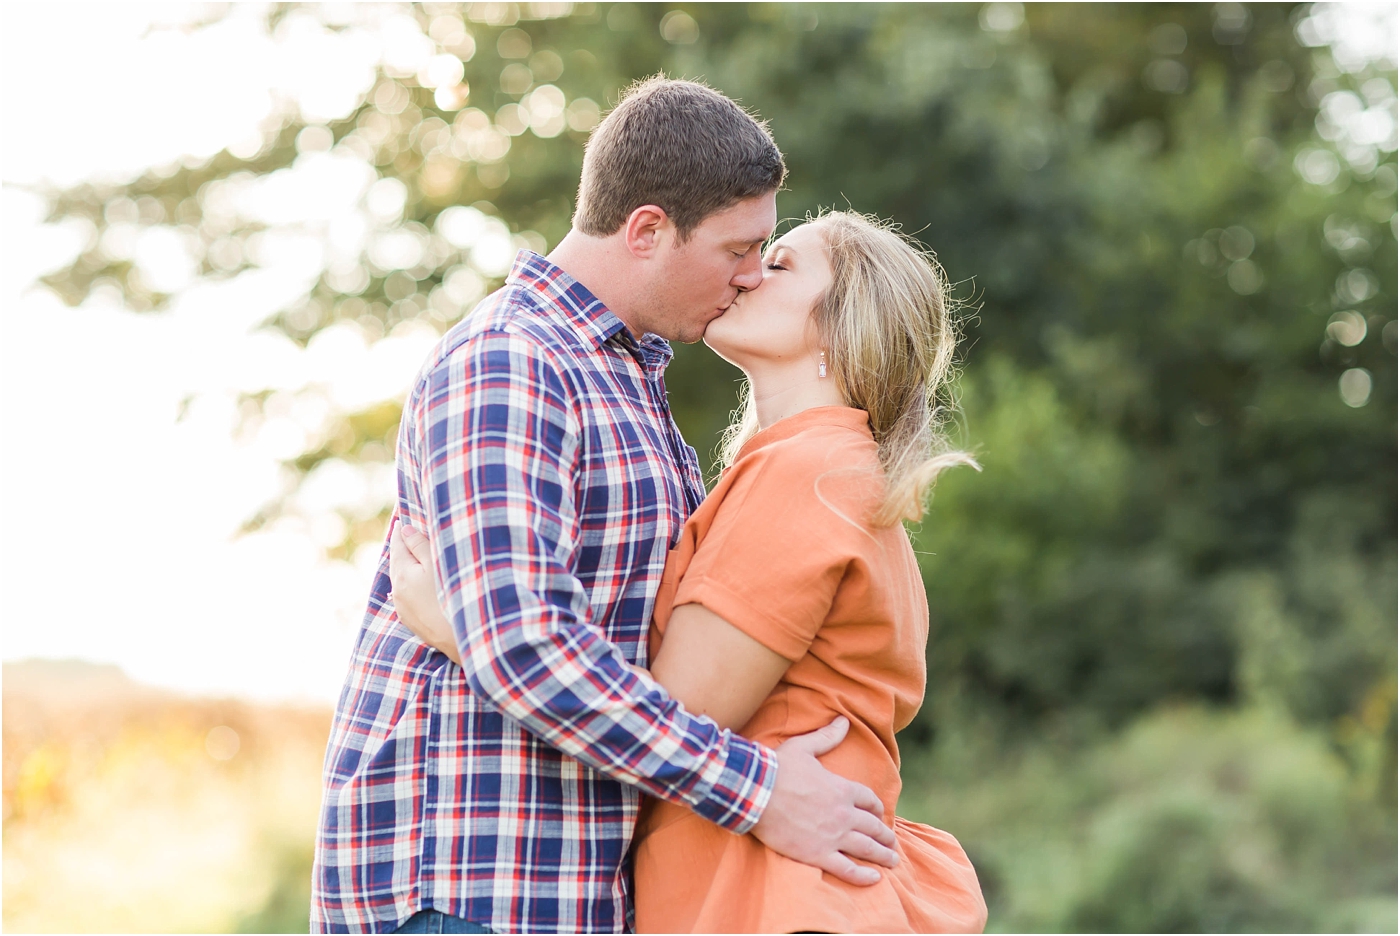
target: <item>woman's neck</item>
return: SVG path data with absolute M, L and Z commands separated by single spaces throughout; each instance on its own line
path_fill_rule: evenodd
M 789 369 L 776 372 L 751 372 L 746 374 L 750 384 L 750 397 L 754 404 L 760 429 L 765 429 L 782 419 L 815 407 L 848 405 L 841 395 L 832 377 L 821 378 L 815 375 L 804 375 Z

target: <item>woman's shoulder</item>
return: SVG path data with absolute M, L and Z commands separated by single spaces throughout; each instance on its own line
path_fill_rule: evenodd
M 868 430 L 834 423 L 815 423 L 802 427 L 740 455 L 733 469 L 814 477 L 834 468 L 878 468 L 878 449 Z
M 751 469 L 773 465 L 800 472 L 811 466 L 828 464 L 833 461 L 846 462 L 877 459 L 875 443 L 864 411 L 847 407 L 825 406 L 802 411 L 780 420 L 756 433 L 742 445 L 733 467 Z
M 771 459 L 785 471 L 800 476 L 821 477 L 833 471 L 879 473 L 880 469 L 877 444 L 869 437 L 841 427 L 821 426 L 808 429 L 775 445 Z
M 863 516 L 873 510 L 883 493 L 884 477 L 879 462 L 877 446 L 868 433 L 840 425 L 820 424 L 805 427 L 783 438 L 774 440 L 741 456 L 727 472 L 729 484 L 736 488 L 747 488 L 765 502 L 782 502 L 794 508 L 826 506 L 844 518 Z

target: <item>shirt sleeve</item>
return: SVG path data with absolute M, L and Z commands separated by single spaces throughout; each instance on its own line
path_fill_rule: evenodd
M 821 466 L 797 448 L 778 446 L 757 452 L 732 468 L 736 474 L 678 588 L 674 605 L 698 603 L 779 655 L 793 662 L 805 655 L 832 607 L 838 587 L 859 550 L 858 538 L 870 536 L 859 523 L 860 507 L 849 495 L 862 479 L 852 478 L 849 470 Z
M 429 370 L 413 407 L 419 448 L 416 461 L 443 602 L 454 629 L 469 686 L 546 743 L 619 781 L 688 808 L 740 835 L 757 823 L 776 781 L 777 763 L 774 752 L 686 712 L 660 685 L 630 668 L 618 650 L 591 621 L 588 597 L 573 568 L 581 531 L 574 501 L 581 429 L 571 395 L 543 349 L 523 336 L 496 330 L 477 335 Z

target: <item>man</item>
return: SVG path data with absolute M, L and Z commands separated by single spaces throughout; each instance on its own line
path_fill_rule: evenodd
M 776 850 L 857 883 L 874 883 L 879 873 L 850 859 L 897 863 L 875 794 L 824 770 L 814 757 L 840 740 L 842 724 L 770 751 L 690 714 L 632 665 L 645 665 L 647 631 L 668 548 L 704 494 L 698 462 L 671 419 L 662 378 L 672 339 L 695 342 L 740 292 L 761 282 L 760 251 L 776 222 L 775 197 L 786 171 L 767 129 L 727 98 L 701 85 L 657 78 L 635 85 L 594 133 L 587 148 L 573 229 L 548 259 L 523 251 L 504 286 L 443 338 L 422 371 L 405 407 L 398 448 L 400 517 L 427 534 L 463 665 L 459 668 L 411 636 L 395 617 L 385 548 L 329 742 L 313 884 L 312 930 L 454 932 L 620 932 L 630 928 L 626 856 L 642 793 L 679 803 L 734 833 L 752 832 Z

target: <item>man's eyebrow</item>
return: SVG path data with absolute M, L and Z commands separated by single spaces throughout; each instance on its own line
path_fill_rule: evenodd
M 764 238 L 750 239 L 736 238 L 729 243 L 730 248 L 739 247 L 743 247 L 747 250 L 755 246 L 763 247 L 762 246 L 768 238 Z

